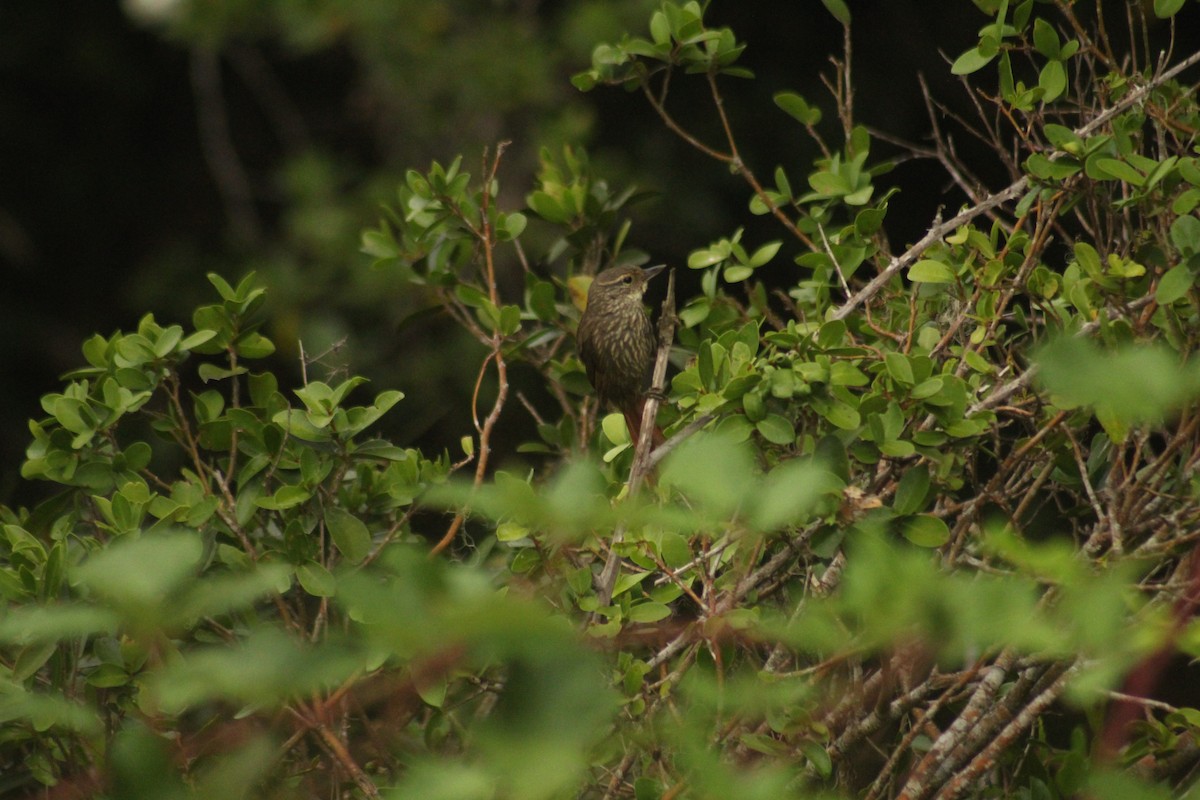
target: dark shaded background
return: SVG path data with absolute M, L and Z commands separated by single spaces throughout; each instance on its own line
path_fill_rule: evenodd
M 748 243 L 780 237 L 772 222 L 746 214 L 747 187 L 664 130 L 638 96 L 608 88 L 581 95 L 569 85 L 569 75 L 588 66 L 591 48 L 628 28 L 642 36 L 653 2 L 522 2 L 371 0 L 302 3 L 211 0 L 165 22 L 134 13 L 148 2 L 8 0 L 0 5 L 0 458 L 0 502 L 26 502 L 38 492 L 16 477 L 28 435 L 25 420 L 40 413 L 38 397 L 59 387 L 59 375 L 81 363 L 80 343 L 93 333 L 133 328 L 144 313 L 186 325 L 191 307 L 213 298 L 203 274 L 213 269 L 233 281 L 253 268 L 270 284 L 270 334 L 280 347 L 276 366 L 298 378 L 298 339 L 310 355 L 342 342 L 319 368 L 351 371 L 409 394 L 388 422 L 391 436 L 427 447 L 450 447 L 470 428 L 467 399 L 481 353 L 435 316 L 412 316 L 428 303 L 358 252 L 358 232 L 372 225 L 405 170 L 463 154 L 469 170 L 498 139 L 512 140 L 502 174 L 508 206 L 519 207 L 536 165 L 539 145 L 584 144 L 614 184 L 634 182 L 661 195 L 640 209 L 630 241 L 660 261 L 681 265 L 689 252 L 746 225 Z M 816 154 L 801 129 L 770 102 L 775 91 L 796 90 L 827 112 L 821 129 L 833 146 L 841 143 L 832 105 L 818 76 L 832 74 L 829 57 L 841 52 L 842 30 L 817 1 L 713 2 L 709 18 L 750 44 L 744 59 L 757 81 L 727 81 L 729 107 L 747 161 L 765 178 L 780 163 L 800 185 Z M 948 72 L 948 60 L 972 45 L 987 17 L 966 1 L 851 0 L 857 113 L 861 122 L 916 142 L 930 130 L 916 75 L 923 72 L 937 98 L 969 114 L 964 90 Z M 885 180 L 902 188 L 886 223 L 894 244 L 918 238 L 939 205 L 955 206 L 963 199 L 931 162 L 906 161 Z M 678 81 L 671 98 L 679 117 L 716 141 L 706 90 L 700 81 Z M 1002 180 L 979 149 L 978 174 L 996 189 Z M 1177 22 L 1193 38 L 1200 25 L 1194 2 Z M 1124 3 L 1107 3 L 1113 20 L 1124 19 Z M 878 144 L 880 156 L 895 155 L 895 148 Z M 958 135 L 969 159 L 972 143 Z M 526 423 L 513 419 L 515 438 Z

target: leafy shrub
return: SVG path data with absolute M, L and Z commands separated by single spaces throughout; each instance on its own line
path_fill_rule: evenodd
M 92 337 L 62 392 L 45 396 L 22 472 L 62 488 L 36 509 L 3 511 L 3 788 L 32 794 L 39 785 L 104 796 L 693 797 L 887 796 L 1160 797 L 1186 786 L 1198 757 L 1195 708 L 1150 698 L 1172 653 L 1193 654 L 1200 573 L 1189 555 L 1196 528 L 1196 275 L 1200 267 L 1200 170 L 1195 93 L 1178 78 L 1200 55 L 1153 67 L 1122 58 L 1072 5 L 985 3 L 992 20 L 950 69 L 972 81 L 995 69 L 997 94 L 978 93 L 979 122 L 956 121 L 989 142 L 1010 183 L 992 191 L 978 182 L 943 133 L 916 153 L 934 159 L 969 201 L 904 249 L 887 240 L 888 164 L 872 158 L 872 133 L 855 123 L 848 61 L 830 80 L 841 140 L 827 142 L 820 105 L 787 91 L 775 95 L 780 121 L 812 136 L 823 154 L 803 177 L 779 166 L 767 182 L 742 160 L 722 99 L 727 77 L 748 78 L 734 31 L 707 26 L 700 4 L 667 2 L 649 19 L 649 36 L 600 45 L 577 87 L 639 90 L 671 130 L 746 181 L 749 213 L 775 219 L 781 239 L 746 243 L 743 230 L 715 236 L 687 259 L 701 290 L 663 311 L 676 370 L 650 401 L 671 440 L 654 455 L 591 399 L 570 338 L 589 275 L 602 265 L 647 263 L 648 254 L 627 246 L 638 192 L 609 186 L 579 149 L 548 153 L 521 210 L 500 206 L 498 147 L 473 177 L 457 161 L 410 173 L 362 249 L 436 303 L 484 347 L 462 456 L 428 456 L 370 433 L 384 413 L 403 413 L 403 394 L 387 388 L 360 402 L 362 379 L 308 380 L 290 391 L 254 365 L 275 347 L 261 332 L 267 286 L 209 276 L 220 301 L 196 310 L 188 327 L 143 318 L 136 332 Z M 723 142 L 681 128 L 666 101 L 669 80 L 706 81 Z M 494 470 L 493 435 L 503 416 L 533 414 L 540 439 L 522 446 L 528 466 Z M 508 375 L 514 365 L 541 376 L 543 396 L 514 398 Z M 524 275 L 520 298 L 503 295 L 496 274 L 511 265 Z M 847 6 L 826 0 L 826 8 L 849 27 Z M 1182 2 L 1155 2 L 1159 17 L 1174 16 Z

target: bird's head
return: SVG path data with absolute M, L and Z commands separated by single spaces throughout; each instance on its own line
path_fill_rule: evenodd
M 596 275 L 589 289 L 588 300 L 589 304 L 599 301 L 603 303 L 640 302 L 649 280 L 664 269 L 666 265 L 659 265 L 645 269 L 635 266 L 621 266 L 608 269 Z

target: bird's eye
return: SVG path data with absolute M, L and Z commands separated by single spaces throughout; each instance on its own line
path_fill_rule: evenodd
M 633 279 L 632 275 L 624 275 L 621 280 L 622 283 L 628 285 L 632 283 Z

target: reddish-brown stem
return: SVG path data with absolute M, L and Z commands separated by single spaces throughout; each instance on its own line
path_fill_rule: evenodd
M 479 436 L 474 483 L 476 489 L 482 484 L 489 461 L 491 437 L 506 401 L 508 392 L 507 366 L 502 351 L 505 335 L 497 329 L 490 334 L 489 343 L 491 350 L 481 366 L 472 400 L 472 413 Z M 481 209 L 481 228 L 478 233 L 484 256 L 485 278 L 490 299 L 494 306 L 499 305 L 494 259 L 495 241 L 494 232 L 489 214 L 492 202 L 491 189 L 506 143 L 500 143 L 490 165 L 482 194 Z M 479 390 L 489 362 L 494 362 L 497 376 L 497 393 L 490 411 L 481 426 L 476 412 Z M 446 532 L 431 550 L 430 555 L 434 556 L 445 550 L 452 542 L 465 521 L 465 510 L 456 514 Z

